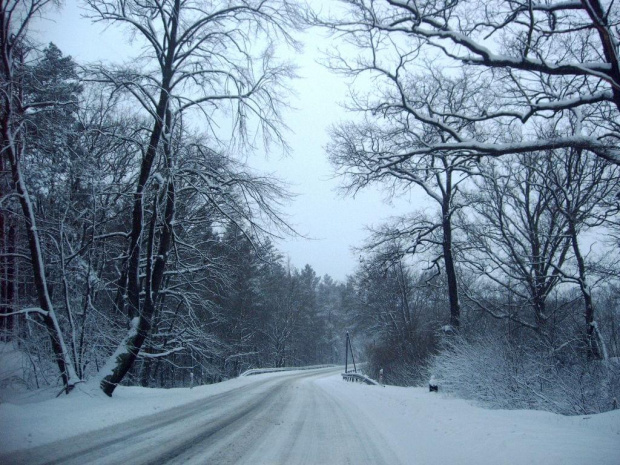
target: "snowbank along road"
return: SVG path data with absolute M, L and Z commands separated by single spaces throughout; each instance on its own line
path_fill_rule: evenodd
M 558 465 L 620 465 L 620 410 L 597 415 L 569 417 L 536 411 L 507 411 L 483 409 L 465 401 L 431 393 L 424 389 L 372 386 L 342 382 L 339 367 L 316 370 L 261 374 L 192 389 L 170 389 L 119 388 L 111 400 L 98 392 L 79 392 L 66 397 L 25 405 L 0 403 L 0 464 L 253 464 L 305 464 L 518 465 L 533 464 Z

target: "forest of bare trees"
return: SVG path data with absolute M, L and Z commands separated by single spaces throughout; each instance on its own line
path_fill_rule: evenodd
M 312 22 L 347 44 L 328 52 L 324 65 L 351 80 L 351 92 L 345 102 L 353 117 L 332 128 L 328 154 L 349 193 L 377 184 L 393 197 L 411 192 L 426 196 L 435 207 L 396 218 L 375 229 L 362 251 L 402 298 L 388 308 L 376 307 L 381 316 L 377 322 L 389 341 L 410 329 L 421 307 L 409 302 L 430 289 L 444 294 L 446 302 L 426 311 L 405 345 L 414 355 L 415 364 L 428 366 L 396 381 L 406 384 L 432 374 L 446 389 L 500 407 L 541 408 L 567 413 L 581 413 L 616 408 L 620 375 L 617 327 L 618 245 L 617 237 L 620 85 L 618 37 L 619 11 L 613 3 L 590 0 L 562 2 L 513 1 L 353 0 L 339 2 L 341 9 L 310 15 Z M 413 362 L 401 356 L 397 369 L 406 372 Z M 427 341 L 427 352 L 418 352 L 419 341 Z M 370 352 L 379 357 L 385 347 Z
M 192 375 L 199 384 L 229 378 L 251 367 L 311 364 L 336 360 L 340 345 L 335 312 L 340 296 L 339 285 L 328 277 L 318 278 L 310 266 L 300 271 L 288 265 L 271 244 L 271 238 L 293 233 L 279 210 L 290 195 L 278 180 L 253 172 L 243 161 L 257 143 L 286 150 L 281 112 L 287 101 L 286 84 L 293 75 L 292 65 L 276 58 L 276 48 L 298 46 L 289 34 L 295 27 L 295 6 L 283 1 L 221 3 L 112 1 L 88 3 L 93 20 L 124 25 L 146 44 L 131 66 L 88 66 L 75 63 L 53 44 L 40 46 L 30 41 L 28 26 L 52 4 L 45 0 L 2 2 L 2 225 L 2 339 L 18 345 L 30 357 L 23 381 L 31 388 L 60 383 L 68 393 L 81 382 L 98 383 L 108 396 L 122 382 L 154 386 L 187 385 Z M 229 135 L 217 128 L 232 127 Z
M 96 66 L 74 62 L 53 44 L 39 45 L 30 38 L 28 25 L 52 5 L 48 0 L 0 0 L 1 97 L 0 220 L 0 338 L 28 355 L 20 382 L 31 388 L 54 385 L 69 393 L 77 383 L 94 383 L 110 396 L 120 383 L 168 387 L 220 381 L 252 368 L 342 362 L 345 331 L 350 331 L 372 377 L 383 371 L 387 383 L 407 385 L 425 384 L 432 375 L 445 390 L 501 408 L 539 408 L 570 414 L 616 409 L 620 395 L 619 221 L 620 140 L 620 13 L 613 3 L 596 0 L 530 1 L 342 0 L 322 11 L 292 0 L 193 1 L 87 0 L 91 20 L 124 27 L 142 47 L 131 65 Z M 273 246 L 274 239 L 295 234 L 283 212 L 291 196 L 282 181 L 250 170 L 245 159 L 258 149 L 288 151 L 283 116 L 295 74 L 294 64 L 281 59 L 280 49 L 299 50 L 298 32 L 309 27 L 330 32 L 336 45 L 325 53 L 323 65 L 350 81 L 350 94 L 341 96 L 350 117 L 332 127 L 325 151 L 347 194 L 378 187 L 394 198 L 410 194 L 427 200 L 428 209 L 411 211 L 372 228 L 365 244 L 356 244 L 361 263 L 344 283 L 317 276 L 311 265 L 296 270 Z

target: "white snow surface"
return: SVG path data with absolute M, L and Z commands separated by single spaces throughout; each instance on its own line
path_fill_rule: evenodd
M 0 454 L 21 449 L 30 448 L 72 437 L 80 434 L 94 431 L 160 412 L 198 400 L 252 384 L 259 379 L 283 377 L 289 373 L 278 372 L 252 377 L 237 378 L 220 383 L 191 388 L 158 389 L 118 386 L 111 398 L 102 393 L 96 385 L 78 385 L 70 395 L 36 402 L 29 398 L 27 404 L 20 405 L 6 402 L 0 404 Z
M 512 464 L 579 465 L 588 463 L 620 465 L 620 410 L 596 415 L 569 417 L 538 411 L 512 411 L 483 409 L 465 401 L 430 392 L 425 389 L 373 386 L 344 382 L 337 368 L 303 372 L 297 371 L 261 374 L 192 389 L 151 389 L 119 386 L 112 399 L 86 386 L 68 396 L 24 404 L 3 402 L 0 406 L 0 454 L 6 458 L 17 452 L 91 432 L 114 425 L 122 430 L 125 422 L 187 404 L 238 391 L 239 395 L 225 398 L 230 407 L 242 412 L 245 401 L 269 404 L 264 410 L 254 409 L 238 423 L 229 423 L 222 428 L 248 428 L 246 433 L 233 432 L 230 438 L 218 440 L 219 430 L 214 434 L 214 448 L 227 451 L 225 445 L 233 442 L 244 449 L 233 456 L 203 455 L 192 463 L 324 463 L 334 454 L 332 463 L 397 463 L 422 465 L 439 463 L 489 465 Z M 182 429 L 180 425 L 163 426 L 155 434 L 166 434 Z M 182 457 L 173 456 L 164 463 L 178 463 Z M 275 398 L 263 397 L 270 389 L 278 393 Z M 365 451 L 353 450 L 358 442 Z M 197 447 L 202 455 L 209 452 Z M 224 407 L 210 406 L 211 411 Z
M 478 407 L 466 401 L 428 392 L 426 388 L 379 387 L 355 384 L 343 386 L 337 379 L 331 377 L 316 381 L 322 388 L 330 390 L 338 401 L 350 408 L 359 408 L 377 430 L 381 432 L 388 444 L 403 463 L 420 464 L 452 464 L 493 465 L 546 464 L 581 465 L 590 463 L 620 465 L 620 410 L 596 415 L 569 417 L 546 412 L 526 410 L 491 410 Z

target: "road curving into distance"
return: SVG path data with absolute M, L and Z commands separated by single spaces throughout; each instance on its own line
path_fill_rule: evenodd
M 383 464 L 396 465 L 400 463 L 383 438 L 373 427 L 372 423 L 351 405 L 343 405 L 316 381 L 327 376 L 339 375 L 340 368 L 324 368 L 316 370 L 291 372 L 278 377 L 258 377 L 251 384 L 152 415 L 28 450 L 19 451 L 0 458 L 0 463 L 7 464 L 151 464 L 271 464 Z

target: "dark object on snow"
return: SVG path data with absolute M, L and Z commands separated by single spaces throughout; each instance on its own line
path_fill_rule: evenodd
M 429 392 L 438 392 L 438 386 L 437 384 L 433 384 L 429 383 Z

